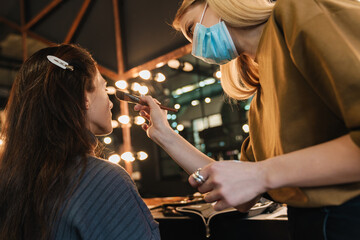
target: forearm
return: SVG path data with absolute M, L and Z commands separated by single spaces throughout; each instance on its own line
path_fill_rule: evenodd
M 347 135 L 331 141 L 269 159 L 260 163 L 264 169 L 266 176 L 267 189 L 273 189 L 283 187 L 310 187 L 330 185 L 340 184 L 354 182 L 360 182 L 360 150 L 358 146 L 354 144 L 349 135 Z
M 168 153 L 173 160 L 177 162 L 179 166 L 183 168 L 187 173 L 191 174 L 199 168 L 203 167 L 208 164 L 213 162 L 213 160 L 201 152 L 184 139 L 178 134 L 174 132 L 167 121 L 166 116 L 166 111 L 161 110 L 159 106 L 159 102 L 155 100 L 149 96 L 141 97 L 141 101 L 148 105 L 140 104 L 135 105 L 134 110 L 136 111 L 140 111 L 140 115 L 146 118 L 150 122 L 142 124 L 142 128 L 146 131 L 148 136 Z
M 203 167 L 208 164 L 215 161 L 204 154 L 188 142 L 178 134 L 173 131 L 174 130 L 169 129 L 158 135 L 155 140 L 159 145 L 161 147 L 168 153 L 170 157 L 188 173 L 190 174 L 197 170 L 198 168 Z

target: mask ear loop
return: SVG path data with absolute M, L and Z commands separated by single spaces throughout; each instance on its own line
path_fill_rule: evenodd
M 206 2 L 204 9 L 199 23 L 201 24 L 205 14 L 205 12 L 208 6 L 208 5 Z

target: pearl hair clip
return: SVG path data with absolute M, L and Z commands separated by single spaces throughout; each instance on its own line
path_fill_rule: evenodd
M 59 58 L 52 55 L 47 55 L 47 59 L 52 63 L 57 66 L 64 69 L 69 69 L 67 70 L 73 71 L 74 69 L 74 67 L 70 65 L 65 61 Z

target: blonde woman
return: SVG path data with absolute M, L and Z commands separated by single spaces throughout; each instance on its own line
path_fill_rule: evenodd
M 353 0 L 279 0 L 275 3 L 262 0 L 184 0 L 173 23 L 193 44 L 192 55 L 212 64 L 220 64 L 223 76 L 221 80 L 224 91 L 229 97 L 240 100 L 254 95 L 249 113 L 250 135 L 242 145 L 241 162 L 228 161 L 216 162 L 200 152 L 173 131 L 167 122 L 165 112 L 160 109 L 151 97 L 143 97 L 150 107 L 138 106 L 134 108 L 150 121 L 143 126 L 149 137 L 166 150 L 173 159 L 189 173 L 193 173 L 189 179 L 190 184 L 206 195 L 204 200 L 215 203 L 215 209 L 219 210 L 229 207 L 235 207 L 242 211 L 249 209 L 263 193 L 267 192 L 274 201 L 287 204 L 291 239 L 358 239 L 360 235 L 360 131 L 360 22 L 360 2 Z

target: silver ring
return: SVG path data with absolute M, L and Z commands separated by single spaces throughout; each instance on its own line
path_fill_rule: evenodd
M 192 176 L 195 180 L 197 183 L 202 184 L 206 181 L 205 180 L 204 177 L 200 174 L 201 168 L 197 169 L 192 175 Z
M 197 183 L 202 184 L 204 182 L 203 179 L 199 178 L 194 174 L 196 173 L 193 173 L 192 176 Z

